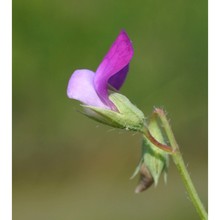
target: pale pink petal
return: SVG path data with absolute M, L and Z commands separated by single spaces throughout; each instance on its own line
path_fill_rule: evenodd
M 94 72 L 91 71 L 86 69 L 82 69 L 80 70 L 76 70 L 72 75 L 69 81 L 67 89 L 67 96 L 70 98 L 75 99 L 87 105 L 99 107 L 109 109 L 109 107 L 103 103 L 97 94 L 95 89 L 94 86 L 94 76 L 95 76 Z

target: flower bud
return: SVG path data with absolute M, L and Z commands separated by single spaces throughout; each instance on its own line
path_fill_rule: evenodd
M 156 186 L 162 173 L 164 173 L 164 179 L 166 183 L 169 160 L 169 154 L 163 150 L 154 145 L 146 136 L 143 136 L 142 149 L 142 154 L 140 162 L 131 178 L 132 178 L 138 173 L 140 173 L 140 179 L 138 185 L 134 191 L 138 193 L 143 191 L 149 188 L 152 185 L 153 181 Z M 163 130 L 157 120 L 158 119 L 154 117 L 149 121 L 148 128 L 151 134 L 157 141 L 158 142 L 162 144 L 166 144 L 165 137 L 164 137 L 162 132 Z
M 162 173 L 164 172 L 164 177 L 166 182 L 166 179 L 169 161 L 169 157 L 168 153 L 165 152 L 157 147 L 148 140 L 149 139 L 144 138 L 143 143 L 143 157 L 144 163 L 148 169 L 152 176 L 154 181 L 155 185 L 157 185 L 159 179 Z

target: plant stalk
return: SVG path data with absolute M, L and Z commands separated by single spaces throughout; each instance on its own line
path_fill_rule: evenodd
M 161 109 L 157 108 L 156 110 L 155 108 L 154 114 L 158 115 L 162 123 L 163 128 L 166 133 L 168 139 L 170 144 L 173 151 L 171 155 L 176 166 L 182 178 L 183 182 L 191 200 L 199 215 L 202 220 L 206 220 L 208 219 L 208 215 L 202 203 L 194 186 L 188 171 L 185 164 L 178 145 L 176 141 L 173 133 L 168 120 L 167 119 L 165 112 Z

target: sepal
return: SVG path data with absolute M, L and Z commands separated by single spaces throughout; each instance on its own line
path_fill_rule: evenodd
M 143 113 L 134 105 L 130 102 L 128 98 L 121 94 L 114 92 L 109 95 L 109 98 L 114 105 L 116 106 L 117 110 L 118 111 L 115 111 L 108 109 L 91 106 L 86 105 L 82 105 L 85 111 L 84 113 L 89 117 L 99 122 L 109 125 L 109 126 L 128 130 L 138 131 L 142 131 L 145 121 L 145 117 Z

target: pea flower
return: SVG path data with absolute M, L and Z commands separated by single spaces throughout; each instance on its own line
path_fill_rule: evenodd
M 70 78 L 67 89 L 67 97 L 80 101 L 84 109 L 84 114 L 89 117 L 102 123 L 118 128 L 137 131 L 143 134 L 141 159 L 131 178 L 140 173 L 140 180 L 134 192 L 139 193 L 149 188 L 154 183 L 156 186 L 161 175 L 164 174 L 164 179 L 166 183 L 169 163 L 169 155 L 171 155 L 175 164 L 176 165 L 185 185 L 189 195 L 202 220 L 203 219 L 208 219 L 207 213 L 202 203 L 199 198 L 182 157 L 179 147 L 172 132 L 170 125 L 165 113 L 162 109 L 156 108 L 148 121 L 145 119 L 144 114 L 123 95 L 118 92 L 125 81 L 129 69 L 129 65 L 133 55 L 133 49 L 132 44 L 126 32 L 122 30 L 119 34 L 95 72 L 87 69 L 80 69 L 75 71 Z
M 130 130 L 141 130 L 144 124 L 145 117 L 141 111 L 135 106 L 124 96 L 118 92 L 125 81 L 129 68 L 129 64 L 133 55 L 133 49 L 132 44 L 128 36 L 123 29 L 119 34 L 95 72 L 87 69 L 79 69 L 75 71 L 70 78 L 67 89 L 67 95 L 69 98 L 77 100 L 81 102 L 87 116 L 108 125 L 119 128 L 124 128 Z

